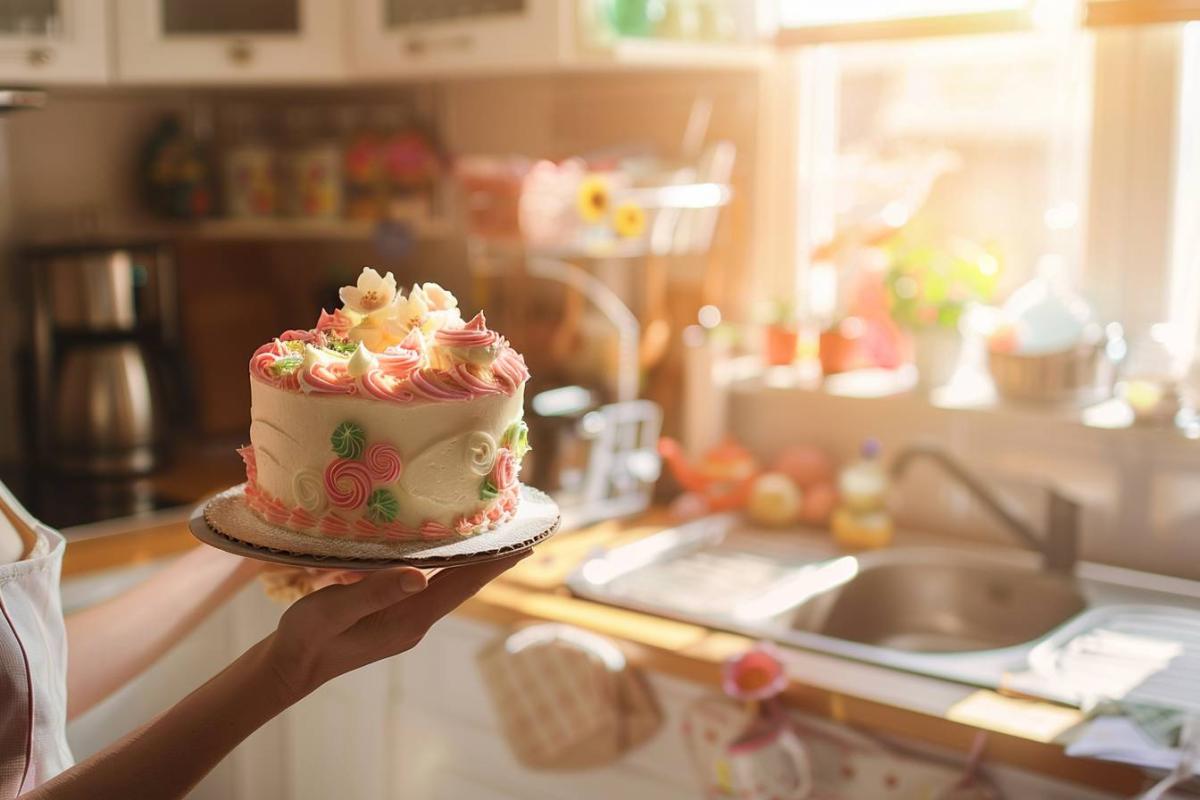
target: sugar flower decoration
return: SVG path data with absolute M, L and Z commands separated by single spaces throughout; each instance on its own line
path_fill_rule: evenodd
M 348 337 L 373 352 L 382 352 L 388 347 L 401 341 L 405 332 L 394 320 L 380 314 L 376 314 L 365 318 L 357 325 L 349 330 Z
M 407 331 L 415 327 L 419 327 L 422 321 L 428 313 L 429 307 L 425 297 L 415 285 L 413 290 L 407 298 L 398 298 L 395 304 L 395 312 L 393 318 L 398 325 Z
M 421 292 L 430 310 L 435 311 L 446 311 L 457 308 L 458 304 L 457 298 L 453 294 L 436 283 L 428 282 L 418 287 L 414 284 L 413 293 Z
M 751 701 L 766 700 L 779 694 L 787 687 L 787 678 L 783 665 L 775 648 L 765 642 L 753 647 L 742 655 L 725 662 L 722 669 L 722 687 L 726 694 L 736 699 Z
M 390 271 L 383 277 L 373 268 L 364 268 L 358 278 L 355 286 L 344 286 L 339 291 L 339 296 L 348 309 L 369 316 L 389 309 L 397 298 L 396 280 Z

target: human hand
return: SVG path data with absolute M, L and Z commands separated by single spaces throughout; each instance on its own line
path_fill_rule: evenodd
M 258 562 L 262 565 L 258 575 L 267 597 L 281 603 L 290 604 L 318 590 L 331 585 L 356 583 L 366 577 L 369 573 L 361 571 L 296 567 Z
M 289 702 L 294 702 L 334 677 L 415 647 L 432 625 L 479 591 L 484 585 L 529 555 L 529 551 L 490 562 L 442 570 L 429 579 L 419 570 L 408 567 L 371 573 L 355 583 L 328 586 L 299 600 L 284 613 L 277 631 L 268 639 L 268 662 Z

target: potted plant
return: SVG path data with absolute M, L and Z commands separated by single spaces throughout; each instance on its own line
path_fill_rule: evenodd
M 793 363 L 796 358 L 799 337 L 799 333 L 794 304 L 787 300 L 773 300 L 770 304 L 765 327 L 764 357 L 768 366 L 785 366 Z
M 958 365 L 962 342 L 959 325 L 964 312 L 971 304 L 987 302 L 993 296 L 1000 271 L 999 259 L 988 249 L 968 240 L 956 239 L 943 246 L 900 242 L 891 249 L 890 263 L 885 279 L 891 317 L 902 327 L 909 331 L 913 339 L 914 361 L 922 384 L 929 387 L 942 385 L 950 381 Z

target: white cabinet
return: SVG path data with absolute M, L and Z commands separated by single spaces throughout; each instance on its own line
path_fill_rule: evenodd
M 212 84 L 328 81 L 343 78 L 346 73 L 344 38 L 345 6 L 329 0 L 265 0 L 249 3 L 238 0 L 116 0 L 117 75 L 123 83 L 191 83 Z
M 561 63 L 570 35 L 571 2 L 567 0 L 464 0 L 444 3 L 425 0 L 353 0 L 351 55 L 355 72 L 364 76 L 401 78 L 412 76 L 481 73 L 496 70 L 514 71 L 548 69 Z
M 0 81 L 13 84 L 46 85 L 60 83 L 105 83 L 109 76 L 108 53 L 107 45 L 109 20 L 107 4 L 98 0 L 30 0 L 22 3 L 0 3 Z

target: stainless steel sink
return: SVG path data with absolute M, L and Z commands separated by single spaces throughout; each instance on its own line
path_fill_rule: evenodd
M 843 640 L 908 652 L 939 653 L 988 650 L 1015 646 L 1037 639 L 1085 609 L 1087 604 L 1074 583 L 1057 575 L 956 557 L 943 551 L 910 549 L 886 551 L 859 559 L 856 577 L 797 606 L 791 618 L 791 628 Z
M 567 581 L 573 592 L 589 599 L 838 656 L 991 688 L 999 687 L 1012 673 L 1028 669 L 1029 652 L 1090 610 L 1126 604 L 1150 604 L 1200 610 L 1200 583 L 1080 561 L 1073 576 L 1045 571 L 1034 553 L 1013 548 L 994 548 L 945 537 L 899 537 L 896 545 L 880 551 L 850 555 L 838 552 L 825 532 L 765 532 L 748 529 L 735 515 L 721 515 L 682 525 L 628 545 L 593 555 Z

